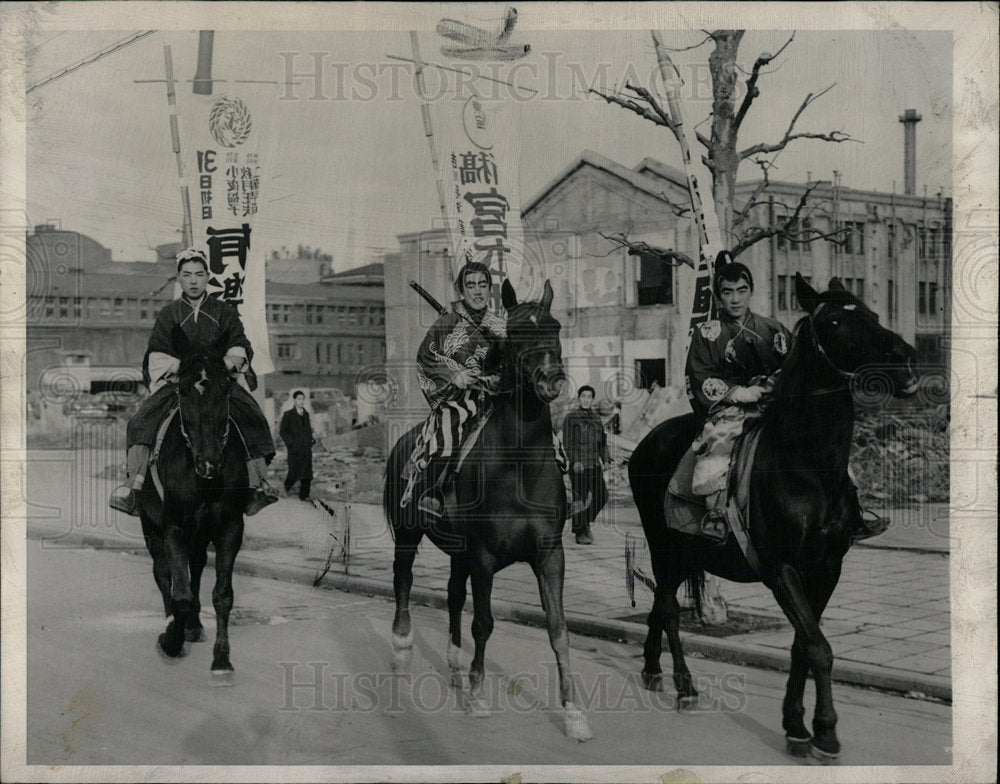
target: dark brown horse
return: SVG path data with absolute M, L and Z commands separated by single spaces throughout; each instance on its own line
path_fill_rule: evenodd
M 166 615 L 173 618 L 158 639 L 158 648 L 169 658 L 182 657 L 184 641 L 200 641 L 205 638 L 200 620 L 200 584 L 209 542 L 214 545 L 216 581 L 212 595 L 217 621 L 217 631 L 211 670 L 213 684 L 226 685 L 232 682 L 228 622 L 233 603 L 232 572 L 242 542 L 248 487 L 245 449 L 229 423 L 229 394 L 234 382 L 223 361 L 224 341 L 204 348 L 190 343 L 182 328 L 175 326 L 172 338 L 181 355 L 176 391 L 179 408 L 166 430 L 156 466 L 164 491 L 161 501 L 150 474 L 146 479 L 141 498 L 141 521 L 146 544 L 152 557 L 154 577 L 162 595 Z
M 396 669 L 406 666 L 412 653 L 413 635 L 408 603 L 417 546 L 425 535 L 452 558 L 448 586 L 449 632 L 448 662 L 454 676 L 460 676 L 461 625 L 467 582 L 471 575 L 474 610 L 472 629 L 476 650 L 468 673 L 474 705 L 484 677 L 485 646 L 494 626 L 490 606 L 494 574 L 514 562 L 528 562 L 536 576 L 552 649 L 556 655 L 567 736 L 583 741 L 591 736 L 587 720 L 575 704 L 574 688 L 569 667 L 569 642 L 563 607 L 564 555 L 561 541 L 567 500 L 562 478 L 554 457 L 549 403 L 557 397 L 564 379 L 558 323 L 549 312 L 554 292 L 547 281 L 541 301 L 518 304 L 513 288 L 505 280 L 501 297 L 509 318 L 500 393 L 494 400 L 493 412 L 455 480 L 455 513 L 439 521 L 422 514 L 413 503 L 401 509 L 399 503 L 404 487 L 402 473 L 420 428 L 412 429 L 398 440 L 388 459 L 384 506 L 395 541 L 394 580 L 396 607 L 393 628 Z
M 807 315 L 798 322 L 792 349 L 784 363 L 773 403 L 765 411 L 750 487 L 750 536 L 761 566 L 753 570 L 732 535 L 721 546 L 667 528 L 662 505 L 667 482 L 701 426 L 692 414 L 661 423 L 640 442 L 629 461 L 629 479 L 649 547 L 656 586 L 645 649 L 644 683 L 652 690 L 662 690 L 661 637 L 665 629 L 673 662 L 673 678 L 681 705 L 698 700 L 683 654 L 678 630 L 679 608 L 675 594 L 682 581 L 691 580 L 695 593 L 705 571 L 733 581 L 765 583 L 796 630 L 783 709 L 783 724 L 789 751 L 797 756 L 835 757 L 839 752 L 831 685 L 833 653 L 820 628 L 820 617 L 839 580 L 843 558 L 850 546 L 850 489 L 847 476 L 854 418 L 851 384 L 865 374 L 897 396 L 912 396 L 918 385 L 913 368 L 917 353 L 897 335 L 879 325 L 877 316 L 833 278 L 828 291 L 820 295 L 796 274 L 797 297 Z M 803 697 L 808 672 L 814 675 L 817 695 L 812 734 L 805 728 Z

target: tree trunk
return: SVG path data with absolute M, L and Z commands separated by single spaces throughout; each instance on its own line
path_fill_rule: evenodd
M 740 161 L 736 147 L 737 133 L 734 127 L 734 110 L 739 72 L 736 63 L 740 43 L 745 31 L 739 30 L 717 30 L 710 34 L 716 45 L 708 60 L 713 86 L 713 107 L 711 143 L 708 153 L 709 167 L 712 174 L 712 195 L 722 241 L 726 248 L 731 248 L 736 240 L 733 230 L 733 207 L 738 170 Z

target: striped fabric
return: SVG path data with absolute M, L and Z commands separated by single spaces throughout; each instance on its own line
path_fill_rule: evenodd
M 434 459 L 448 459 L 457 455 L 472 421 L 485 410 L 483 393 L 478 390 L 464 390 L 460 397 L 444 402 L 432 411 L 425 421 L 404 472 L 407 484 L 400 503 L 403 508 L 412 500 L 412 495 L 416 481 Z

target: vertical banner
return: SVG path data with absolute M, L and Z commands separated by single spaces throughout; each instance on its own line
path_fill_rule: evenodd
M 443 183 L 445 215 L 456 265 L 453 274 L 467 261 L 481 262 L 490 268 L 494 282 L 490 306 L 494 311 L 500 311 L 500 285 L 508 277 L 522 299 L 528 299 L 538 292 L 530 291 L 532 280 L 522 280 L 524 248 L 519 185 L 519 170 L 521 123 L 521 105 L 515 102 L 485 101 L 471 90 L 466 80 L 461 80 L 454 89 L 460 91 L 430 105 L 430 110 L 441 171 L 437 172 Z
M 252 366 L 258 376 L 274 371 L 270 355 L 265 306 L 265 260 L 268 247 L 259 229 L 267 209 L 262 192 L 273 171 L 275 136 L 272 130 L 277 111 L 273 99 L 259 96 L 261 90 L 235 85 L 220 94 L 205 96 L 179 90 L 177 100 L 185 184 L 189 187 L 192 206 L 193 246 L 207 252 L 209 260 L 209 295 L 227 302 L 237 308 L 254 352 Z

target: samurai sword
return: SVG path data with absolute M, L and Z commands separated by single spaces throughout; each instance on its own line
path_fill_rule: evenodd
M 415 281 L 410 280 L 409 285 L 429 304 L 437 311 L 439 315 L 446 315 L 449 311 L 437 301 L 434 297 Z M 456 309 L 453 312 L 472 326 L 476 331 L 482 327 L 482 323 L 478 324 L 460 310 Z

